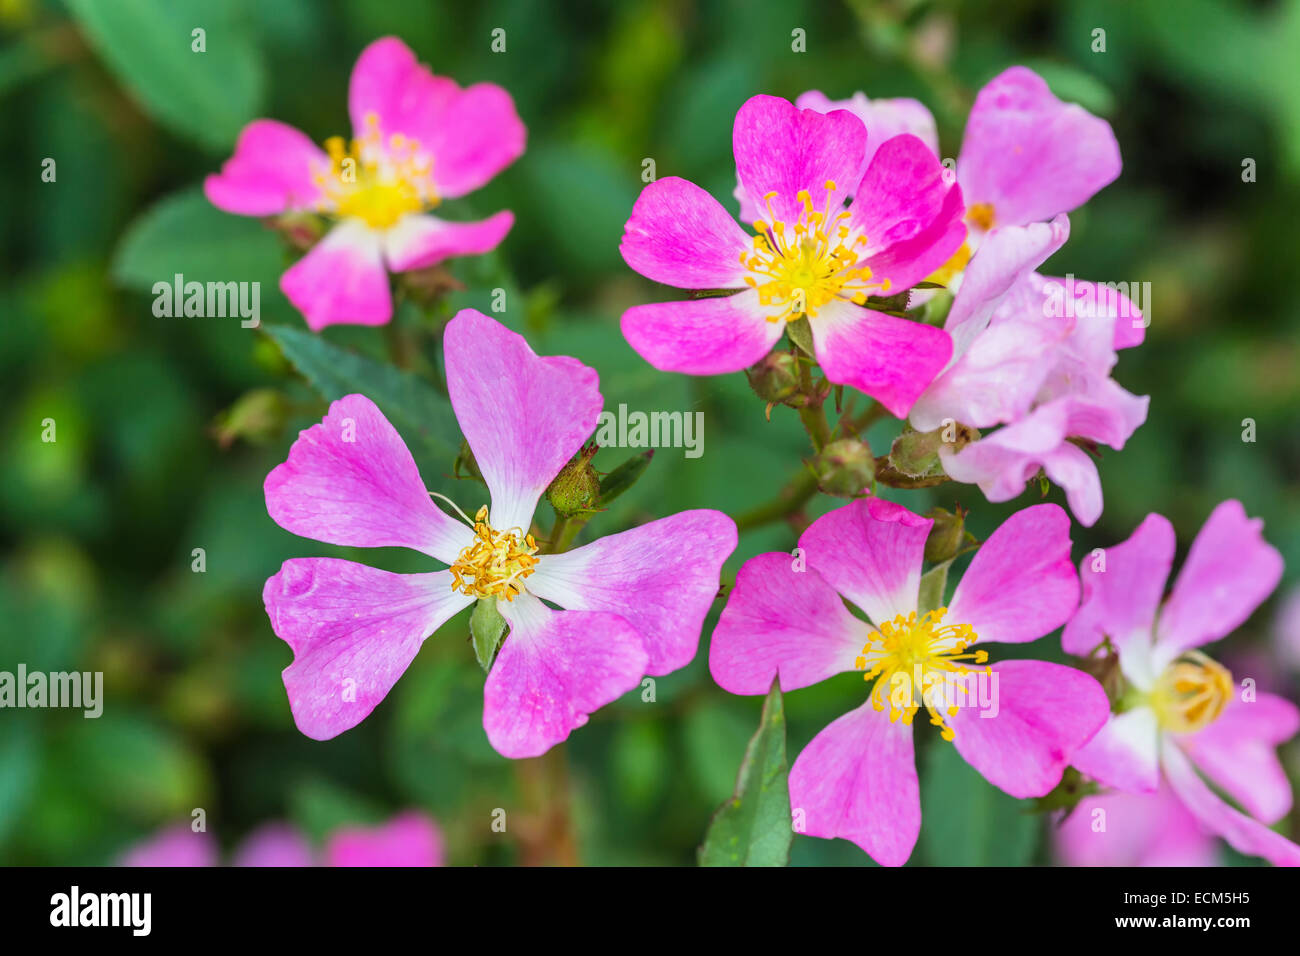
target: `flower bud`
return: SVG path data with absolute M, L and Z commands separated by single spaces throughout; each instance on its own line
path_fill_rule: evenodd
M 875 481 L 875 462 L 870 447 L 862 440 L 846 438 L 831 442 L 814 458 L 812 465 L 820 491 L 834 496 L 853 498 L 870 491 Z
M 249 391 L 242 396 L 228 409 L 219 415 L 213 427 L 213 433 L 220 447 L 227 448 L 236 440 L 241 438 L 256 444 L 276 438 L 284 428 L 290 409 L 288 399 L 280 392 L 271 388 L 260 388 Z
M 925 515 L 933 520 L 933 525 L 925 543 L 924 554 L 926 561 L 937 563 L 947 561 L 958 553 L 966 542 L 966 535 L 964 523 L 965 513 L 958 507 L 955 513 L 951 513 L 941 508 L 934 508 Z
M 801 401 L 798 359 L 790 352 L 774 351 L 755 364 L 745 369 L 745 374 L 753 391 L 766 402 L 773 404 L 792 404 L 794 408 L 805 403 Z
M 575 459 L 565 466 L 547 489 L 546 496 L 559 516 L 568 517 L 593 509 L 600 496 L 600 478 L 590 463 L 598 447 L 593 444 L 584 448 Z

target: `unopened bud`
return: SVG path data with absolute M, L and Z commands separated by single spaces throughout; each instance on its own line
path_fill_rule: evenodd
M 870 447 L 862 440 L 846 438 L 828 443 L 812 462 L 819 489 L 825 493 L 839 497 L 856 497 L 870 491 L 875 481 L 875 462 Z
M 933 520 L 933 525 L 925 543 L 924 554 L 926 560 L 933 563 L 940 563 L 954 557 L 965 544 L 966 536 L 964 520 L 965 514 L 959 507 L 955 513 L 951 513 L 941 508 L 935 508 L 926 514 Z
M 241 438 L 256 444 L 276 438 L 284 428 L 289 412 L 289 401 L 283 394 L 273 388 L 258 388 L 250 391 L 241 397 L 228 409 L 219 415 L 213 427 L 213 432 L 219 445 L 226 449 L 236 440 Z
M 797 356 L 788 352 L 774 351 L 757 363 L 745 369 L 746 376 L 753 391 L 766 402 L 773 404 L 790 404 L 794 407 L 799 407 L 807 401 L 800 393 L 800 380 Z
M 547 489 L 546 496 L 559 516 L 568 517 L 593 509 L 600 497 L 600 478 L 590 463 L 598 447 L 593 443 L 580 451 L 578 457 L 565 466 Z

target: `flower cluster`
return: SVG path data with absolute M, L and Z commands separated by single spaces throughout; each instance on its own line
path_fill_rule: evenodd
M 990 502 L 1011 501 L 1036 477 L 1060 485 L 1076 520 L 1090 527 L 1103 511 L 1097 447 L 1121 449 L 1146 418 L 1148 402 L 1114 381 L 1118 351 L 1142 344 L 1150 312 L 1114 286 L 1037 272 L 1068 240 L 1071 213 L 1121 174 L 1119 148 L 1107 122 L 1055 97 L 1038 74 L 1013 66 L 978 91 L 955 166 L 941 157 L 934 118 L 918 101 L 752 96 L 734 115 L 733 140 L 740 222 L 702 188 L 675 176 L 648 183 L 629 214 L 620 252 L 634 271 L 692 295 L 628 308 L 620 321 L 626 342 L 655 369 L 701 376 L 744 371 L 768 407 L 795 407 L 816 455 L 781 499 L 750 523 L 789 517 L 799 536 L 795 552 L 751 553 L 725 592 L 722 569 L 738 545 L 737 522 L 718 509 L 687 510 L 569 548 L 607 488 L 589 463 L 603 401 L 595 371 L 571 356 L 540 357 L 515 330 L 465 308 L 442 331 L 447 393 L 480 494 L 431 495 L 404 440 L 370 397 L 349 393 L 302 433 L 264 483 L 269 517 L 296 535 L 347 548 L 410 548 L 444 567 L 402 575 L 337 558 L 291 558 L 264 585 L 270 625 L 294 653 L 283 675 L 293 719 L 306 736 L 326 740 L 354 727 L 379 705 L 430 636 L 471 605 L 501 626 L 484 651 L 484 734 L 505 758 L 543 755 L 622 694 L 691 663 L 715 600 L 727 592 L 707 656 L 713 681 L 735 695 L 788 693 L 849 671 L 864 677 L 863 702 L 818 732 L 788 770 L 792 829 L 808 836 L 849 839 L 882 865 L 908 861 L 923 822 L 913 743 L 918 714 L 991 784 L 1017 799 L 1048 797 L 1072 765 L 1093 787 L 1057 836 L 1065 854 L 1085 863 L 1107 857 L 1084 829 L 1092 811 L 1109 809 L 1130 860 L 1204 861 L 1206 832 L 1275 863 L 1300 863 L 1300 849 L 1269 828 L 1290 810 L 1292 796 L 1273 749 L 1300 727 L 1300 713 L 1282 698 L 1238 684 L 1199 647 L 1234 631 L 1278 584 L 1283 563 L 1238 502 L 1224 502 L 1206 522 L 1167 601 L 1160 602 L 1176 543 L 1170 522 L 1152 514 L 1128 541 L 1083 560 L 1082 586 L 1071 555 L 1071 514 L 1051 502 L 1022 507 L 981 543 L 964 530 L 964 512 L 919 514 L 877 492 L 954 481 L 978 485 Z M 357 61 L 348 98 L 355 139 L 319 147 L 272 120 L 251 124 L 206 193 L 222 209 L 255 216 L 322 215 L 334 225 L 283 278 L 284 291 L 316 330 L 335 322 L 385 323 L 393 313 L 387 275 L 495 248 L 513 223 L 508 211 L 479 223 L 450 223 L 429 214 L 442 200 L 476 189 L 522 153 L 525 133 L 507 93 L 491 84 L 462 88 L 429 72 L 398 39 L 374 42 Z M 999 652 L 1000 645 L 1028 645 L 1060 628 L 1078 667 Z M 844 410 L 832 429 L 823 404 L 847 387 L 873 399 L 861 417 Z M 873 455 L 864 429 L 890 415 L 902 422 L 889 455 Z M 852 500 L 807 521 L 799 513 L 817 489 Z M 535 513 L 545 493 L 557 513 L 549 532 Z M 947 600 L 950 565 L 975 551 Z M 364 858 L 365 838 L 338 838 Z M 1198 847 L 1164 833 L 1201 834 Z M 620 480 L 637 481 L 645 460 Z

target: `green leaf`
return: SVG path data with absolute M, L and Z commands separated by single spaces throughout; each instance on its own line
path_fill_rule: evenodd
M 786 323 L 785 330 L 788 338 L 794 344 L 807 356 L 815 358 L 814 346 L 809 325 L 806 321 L 802 322 L 796 320 Z
M 231 150 L 242 127 L 261 112 L 265 74 L 251 31 L 239 15 L 242 3 L 215 4 L 202 0 L 67 0 L 67 6 L 94 47 L 149 114 L 176 132 L 214 150 Z M 194 51 L 196 29 L 203 29 L 203 52 Z
M 784 866 L 788 861 L 793 835 L 789 797 L 783 698 L 775 678 L 764 703 L 759 727 L 747 746 L 733 795 L 715 813 L 699 852 L 699 863 L 703 866 Z
M 449 400 L 414 374 L 379 363 L 336 346 L 313 333 L 283 326 L 266 326 L 263 331 L 279 344 L 285 356 L 326 400 L 332 401 L 351 393 L 360 393 L 373 400 L 397 430 L 420 464 L 426 486 L 432 490 L 454 490 L 450 471 L 461 447 L 461 437 Z
M 607 474 L 600 480 L 600 493 L 595 505 L 596 510 L 603 509 L 634 485 L 648 467 L 655 451 L 651 449 L 632 456 Z
M 947 573 L 953 559 L 950 558 L 932 568 L 921 577 L 918 610 L 919 615 L 924 615 L 930 611 L 943 606 L 946 591 Z
M 230 215 L 215 208 L 198 189 L 189 189 L 162 199 L 131 224 L 116 250 L 111 270 L 115 281 L 127 287 L 147 291 L 158 281 L 172 282 L 175 274 L 182 273 L 188 281 L 263 281 L 263 292 L 277 289 L 277 276 L 284 259 L 279 238 L 255 219 Z
M 977 771 L 970 767 L 951 744 L 935 738 L 924 755 L 921 777 L 922 827 L 919 844 L 925 862 L 931 865 L 956 866 L 1021 866 L 1030 863 L 1041 833 L 1042 816 L 1034 813 L 1032 802 L 1016 800 L 988 783 Z
M 470 619 L 470 627 L 475 655 L 484 672 L 489 672 L 509 626 L 497 608 L 496 599 L 478 599 Z

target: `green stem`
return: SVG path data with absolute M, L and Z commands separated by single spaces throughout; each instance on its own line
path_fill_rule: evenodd
M 816 478 L 807 468 L 803 468 L 782 491 L 776 499 L 735 518 L 739 531 L 749 530 L 782 519 L 799 511 L 813 496 L 817 490 Z

